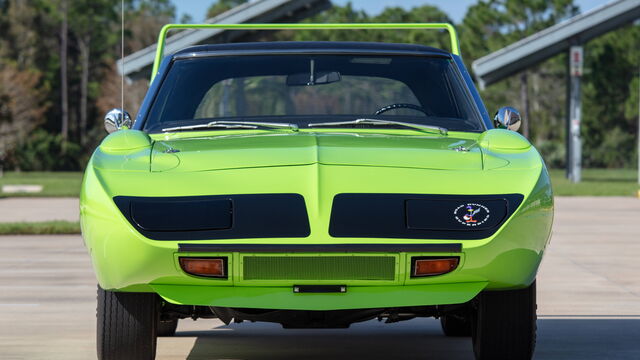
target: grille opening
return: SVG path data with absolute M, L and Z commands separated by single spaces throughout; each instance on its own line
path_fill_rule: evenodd
M 243 261 L 243 274 L 244 280 L 384 280 L 391 281 L 395 279 L 395 272 L 396 258 L 391 256 L 244 256 Z

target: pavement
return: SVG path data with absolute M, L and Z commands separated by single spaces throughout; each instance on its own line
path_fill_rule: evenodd
M 0 198 L 0 223 L 17 222 L 36 222 L 60 220 L 75 222 L 79 221 L 79 202 L 78 198 L 66 198 L 8 197 L 6 198 Z
M 557 198 L 553 238 L 541 267 L 538 279 L 538 338 L 535 359 L 635 359 L 640 359 L 640 263 L 640 220 L 640 200 L 632 198 L 610 198 Z M 0 236 L 0 325 L 0 359 L 95 359 L 95 311 L 96 283 L 89 258 L 79 236 Z M 469 338 L 447 338 L 442 335 L 438 321 L 431 319 L 415 319 L 407 322 L 388 324 L 371 321 L 354 325 L 349 329 L 309 330 L 285 330 L 274 324 L 244 323 L 226 326 L 217 320 L 181 320 L 176 337 L 158 339 L 158 359 L 431 359 L 473 359 Z M 0 212 L 4 211 L 4 203 L 0 202 Z

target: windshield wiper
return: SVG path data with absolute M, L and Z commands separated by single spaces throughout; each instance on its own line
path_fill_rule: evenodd
M 296 124 L 284 123 L 254 122 L 242 121 L 213 121 L 205 124 L 200 124 L 183 126 L 171 127 L 162 129 L 163 132 L 191 130 L 212 128 L 235 129 L 257 129 L 258 127 L 273 128 L 271 129 L 287 128 L 297 132 L 299 128 Z
M 361 118 L 356 120 L 336 122 L 312 123 L 308 124 L 308 127 L 329 127 L 333 126 L 354 125 L 358 125 L 360 124 L 365 125 L 384 126 L 393 125 L 406 127 L 424 131 L 433 132 L 435 131 L 443 135 L 447 135 L 448 131 L 447 129 L 442 127 L 418 124 L 386 120 L 374 119 Z

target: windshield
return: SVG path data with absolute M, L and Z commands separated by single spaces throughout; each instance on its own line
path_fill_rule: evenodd
M 433 126 L 460 131 L 482 131 L 483 127 L 478 113 L 451 59 L 440 57 L 411 56 L 311 55 L 305 54 L 259 56 L 253 55 L 209 57 L 176 60 L 165 78 L 147 117 L 144 129 L 151 132 L 159 132 L 164 129 L 208 123 L 212 121 L 240 121 L 290 123 L 306 129 L 316 123 L 343 122 L 364 118 L 394 121 Z M 342 124 L 335 127 L 370 127 L 382 125 L 369 122 L 354 124 Z

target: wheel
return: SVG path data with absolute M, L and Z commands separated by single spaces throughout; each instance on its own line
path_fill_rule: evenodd
M 98 359 L 103 360 L 154 359 L 156 350 L 156 331 L 158 316 L 157 295 L 153 293 L 131 293 L 106 291 L 98 286 L 97 327 L 97 351 Z
M 441 326 L 443 331 L 446 336 L 453 337 L 466 337 L 471 335 L 471 322 L 469 318 L 464 316 L 460 314 L 452 314 L 450 315 L 444 315 L 440 317 Z
M 178 319 L 174 319 L 170 320 L 165 320 L 167 321 L 162 320 L 158 321 L 157 326 L 157 336 L 166 337 L 172 336 L 175 335 L 178 323 Z
M 489 291 L 481 293 L 477 299 L 477 308 L 472 327 L 472 338 L 474 351 L 476 359 L 481 360 L 489 359 L 496 360 L 504 359 L 515 360 L 528 360 L 532 358 L 535 346 L 536 336 L 536 288 L 535 283 L 525 289 L 505 291 Z

